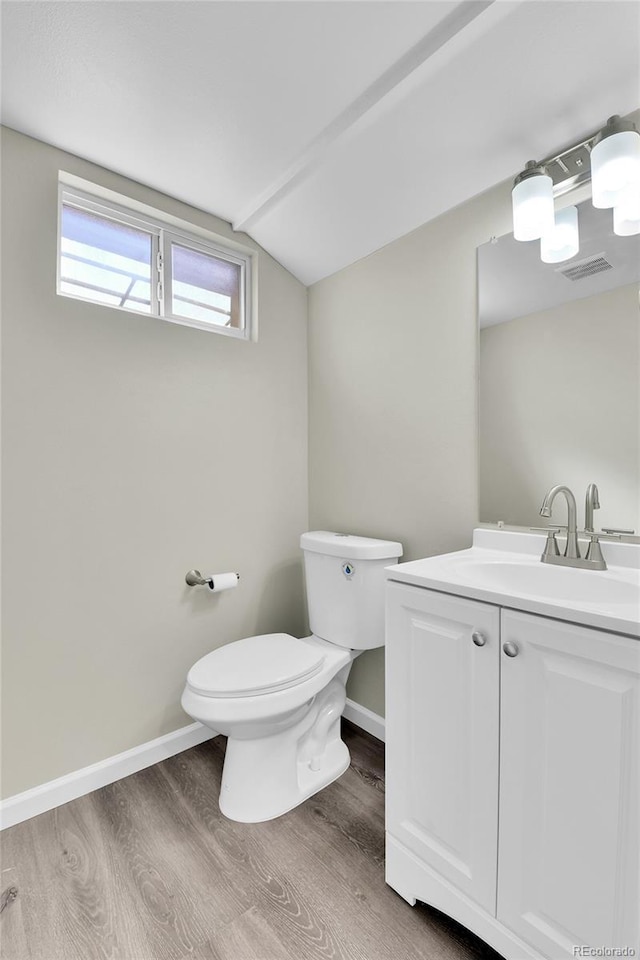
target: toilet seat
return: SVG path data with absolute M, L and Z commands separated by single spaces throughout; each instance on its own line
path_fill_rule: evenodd
M 248 637 L 225 645 L 204 656 L 193 665 L 187 677 L 187 686 L 195 693 L 210 698 L 233 698 L 252 697 L 283 690 L 297 685 L 315 676 L 322 670 L 326 657 L 325 651 L 319 646 L 283 633 Z

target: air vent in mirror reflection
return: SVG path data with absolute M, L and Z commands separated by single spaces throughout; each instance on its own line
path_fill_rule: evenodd
M 606 258 L 604 254 L 598 254 L 585 259 L 562 268 L 557 268 L 557 272 L 572 281 L 577 281 L 597 274 L 607 270 L 613 269 L 613 265 Z

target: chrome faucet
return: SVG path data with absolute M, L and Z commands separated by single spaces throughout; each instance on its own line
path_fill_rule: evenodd
M 575 496 L 566 485 L 558 484 L 551 488 L 545 497 L 540 510 L 540 516 L 551 518 L 553 502 L 558 494 L 562 493 L 566 499 L 568 515 L 567 524 L 567 539 L 563 558 L 555 556 L 553 560 L 546 556 L 546 550 L 542 558 L 543 562 L 558 562 L 562 559 L 580 559 L 580 555 L 577 537 L 577 512 Z
M 601 533 L 596 533 L 593 528 L 593 511 L 600 508 L 598 488 L 595 483 L 590 483 L 586 491 L 585 504 L 585 526 L 584 533 L 590 540 L 584 559 L 580 554 L 577 536 L 576 500 L 572 492 L 566 485 L 555 485 L 545 496 L 540 511 L 540 516 L 551 517 L 553 502 L 557 494 L 562 493 L 566 498 L 568 512 L 566 545 L 564 555 L 560 555 L 556 538 L 556 533 L 564 528 L 550 526 L 546 528 L 531 528 L 535 530 L 543 529 L 547 534 L 547 541 L 541 558 L 541 562 L 596 570 L 606 570 L 607 566 L 599 542 L 601 537 L 620 539 L 622 532 L 608 528 Z
M 593 521 L 593 512 L 600 508 L 599 493 L 596 483 L 590 483 L 587 488 L 585 500 L 585 532 L 594 532 Z

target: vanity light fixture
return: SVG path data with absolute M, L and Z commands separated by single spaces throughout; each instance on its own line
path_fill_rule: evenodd
M 542 261 L 546 263 L 557 263 L 562 262 L 576 255 L 579 250 L 578 211 L 576 206 L 569 206 L 558 211 L 555 217 L 555 223 L 551 230 L 542 235 L 540 242 L 541 256 Z
M 529 160 L 524 171 L 515 179 L 512 194 L 514 233 L 515 240 L 527 241 L 541 238 L 554 228 L 554 219 L 553 181 L 543 166 Z
M 623 120 L 618 115 L 608 119 L 606 126 L 594 138 L 591 155 L 592 200 L 595 207 L 600 208 L 616 207 L 627 190 L 640 187 L 640 136 L 634 124 Z
M 575 205 L 555 212 L 554 199 L 591 180 L 592 201 L 595 207 L 613 209 L 614 232 L 622 237 L 640 233 L 640 134 L 634 124 L 615 115 L 609 118 L 605 126 L 590 137 L 541 162 L 529 161 L 523 171 L 515 178 L 512 193 L 514 238 L 523 241 L 541 239 L 541 260 L 551 263 L 561 262 L 576 255 L 579 250 L 577 211 Z
M 614 233 L 620 236 L 628 236 L 640 234 L 640 187 L 636 189 L 629 189 L 623 193 L 613 208 L 613 215 Z

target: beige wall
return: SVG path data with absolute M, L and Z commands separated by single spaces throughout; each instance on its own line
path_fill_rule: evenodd
M 305 622 L 298 536 L 303 529 L 325 528 L 402 540 L 407 560 L 466 547 L 477 519 L 477 384 L 476 247 L 510 229 L 509 183 L 488 191 L 309 290 L 309 518 L 307 514 L 306 290 L 264 252 L 259 253 L 260 340 L 250 344 L 55 296 L 56 190 L 60 168 L 231 237 L 229 225 L 19 134 L 5 131 L 3 141 L 4 536 L 4 796 L 23 790 L 187 724 L 178 704 L 185 672 L 193 661 L 214 646 L 253 633 L 279 629 L 301 635 Z M 348 695 L 376 712 L 384 714 L 384 652 L 365 653 L 354 665 Z M 210 571 L 236 568 L 242 575 L 240 589 L 215 597 L 185 588 L 182 577 L 191 565 Z
M 264 252 L 259 255 L 259 343 L 248 343 L 55 295 L 57 171 L 63 169 L 229 237 L 230 225 L 10 130 L 2 132 L 4 514 L 3 794 L 12 795 L 190 723 L 178 704 L 187 669 L 199 657 L 217 645 L 251 634 L 276 630 L 299 633 L 305 625 L 298 537 L 307 527 L 307 290 Z M 204 571 L 238 570 L 242 578 L 238 589 L 215 597 L 184 586 L 184 573 L 194 565 Z
M 578 523 L 583 524 L 582 499 L 588 483 L 595 481 L 599 486 L 601 507 L 595 518 L 596 529 L 606 526 L 640 529 L 639 476 L 640 437 L 639 370 L 640 329 L 637 285 L 633 284 L 483 329 L 480 335 L 480 518 L 487 523 L 501 519 L 510 524 L 540 525 L 539 508 L 544 493 L 557 482 L 566 483 L 579 499 Z M 566 523 L 566 508 L 561 497 L 554 507 L 553 521 Z
M 309 288 L 310 526 L 397 539 L 404 543 L 406 560 L 468 547 L 477 517 L 477 393 L 476 246 L 510 230 L 510 184 L 505 184 L 479 196 L 341 272 Z M 379 650 L 364 654 L 354 665 L 348 693 L 352 698 L 379 713 L 384 713 L 384 653 Z

